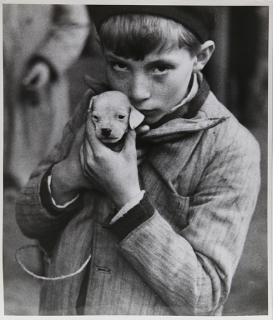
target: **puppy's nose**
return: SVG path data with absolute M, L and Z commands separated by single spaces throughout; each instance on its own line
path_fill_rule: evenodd
M 109 137 L 111 133 L 111 129 L 107 128 L 102 128 L 101 131 L 102 135 L 106 137 Z

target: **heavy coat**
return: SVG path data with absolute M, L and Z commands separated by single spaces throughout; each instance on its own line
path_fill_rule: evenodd
M 3 9 L 3 33 L 4 55 L 4 158 L 4 170 L 15 177 L 21 185 L 27 182 L 30 174 L 44 156 L 57 142 L 61 137 L 62 130 L 70 115 L 70 108 L 68 96 L 68 85 L 65 72 L 79 56 L 88 33 L 88 17 L 84 6 L 50 5 L 4 4 Z M 38 100 L 34 106 L 22 92 L 21 80 L 29 64 L 37 58 L 49 64 L 51 71 L 51 79 L 49 84 L 43 89 L 36 93 Z
M 132 230 L 121 241 L 119 236 L 107 223 L 109 216 L 116 212 L 113 204 L 101 193 L 83 193 L 83 207 L 75 212 L 54 214 L 46 210 L 41 201 L 41 187 L 44 175 L 52 165 L 66 157 L 77 130 L 85 120 L 85 113 L 92 93 L 88 92 L 83 100 L 77 112 L 65 129 L 62 141 L 56 147 L 49 158 L 45 160 L 33 174 L 17 203 L 17 220 L 22 230 L 27 236 L 39 239 L 41 243 L 51 254 L 51 259 L 46 276 L 53 277 L 75 272 L 84 262 L 91 252 L 91 261 L 81 274 L 64 280 L 43 281 L 40 304 L 41 314 L 104 314 L 159 315 L 211 315 L 220 314 L 229 292 L 233 275 L 242 252 L 248 228 L 255 206 L 260 184 L 259 160 L 260 156 L 258 144 L 252 136 L 216 98 L 210 91 L 194 118 L 175 118 L 150 131 L 143 140 L 148 147 L 147 159 L 139 166 L 139 173 L 142 189 L 146 189 L 145 201 L 134 209 L 141 215 L 152 211 L 151 216 Z

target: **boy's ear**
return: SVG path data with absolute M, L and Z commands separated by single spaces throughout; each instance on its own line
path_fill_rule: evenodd
M 206 65 L 210 59 L 215 49 L 215 45 L 214 41 L 210 40 L 207 40 L 202 44 L 200 49 L 197 55 L 196 56 L 196 61 L 194 62 L 193 71 L 195 72 L 202 71 L 202 70 Z
M 138 127 L 142 122 L 144 119 L 145 118 L 143 114 L 138 111 L 137 109 L 132 106 L 131 107 L 129 118 L 129 125 L 130 129 L 134 129 Z

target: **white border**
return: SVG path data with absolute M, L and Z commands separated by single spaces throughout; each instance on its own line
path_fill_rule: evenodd
M 206 317 L 158 316 L 150 317 L 152 316 L 64 316 L 63 319 L 84 319 L 82 318 L 107 320 L 108 319 L 129 319 L 133 320 L 138 319 L 191 319 L 195 320 L 200 318 L 215 319 L 215 320 L 222 319 L 254 319 L 263 320 L 272 319 L 272 293 L 273 289 L 272 276 L 273 267 L 272 258 L 272 252 L 273 248 L 272 241 L 272 234 L 273 224 L 272 211 L 273 205 L 272 188 L 273 176 L 272 178 L 273 166 L 273 141 L 272 126 L 273 118 L 272 105 L 273 101 L 272 92 L 273 85 L 272 74 L 273 67 L 272 63 L 273 57 L 273 0 L 216 0 L 152 0 L 139 0 L 135 1 L 131 0 L 95 0 L 91 1 L 79 0 L 58 0 L 54 1 L 48 0 L 28 0 L 24 1 L 20 0 L 0 0 L 0 41 L 2 38 L 2 23 L 3 19 L 2 14 L 2 4 L 16 3 L 29 4 L 103 4 L 108 5 L 113 4 L 142 5 L 146 5 L 150 4 L 155 5 L 205 5 L 228 6 L 269 6 L 269 50 L 268 73 L 268 164 L 268 204 L 267 208 L 268 226 L 268 316 L 236 316 Z M 3 272 L 3 265 L 0 263 L 0 319 L 32 319 L 38 319 L 42 318 L 51 320 L 60 319 L 60 316 L 4 316 Z M 0 69 L 0 126 L 2 133 L 0 139 L 0 150 L 3 150 L 3 65 L 1 62 Z M 0 206 L 1 210 L 0 221 L 0 225 L 3 226 L 3 182 L 0 186 Z M 1 152 L 0 159 L 1 161 L 0 172 L 3 178 L 3 152 Z M 3 62 L 3 50 L 1 41 L 0 61 Z M 0 262 L 2 263 L 3 248 L 0 245 Z M 0 239 L 3 240 L 3 228 L 0 228 Z
M 0 143 L 0 150 L 2 151 L 3 149 L 3 142 L 4 128 L 3 105 L 3 65 L 1 62 L 0 69 L 0 123 L 1 132 Z M 0 237 L 1 241 L 0 252 L 0 262 L 2 262 L 3 254 L 3 183 L 1 183 L 0 188 L 0 209 L 1 207 L 0 214 Z M 2 315 L 4 312 L 4 304 L 3 281 L 3 265 L 4 264 L 0 263 L 0 311 Z M 0 57 L 0 61 L 3 61 L 3 47 L 2 20 L 3 22 L 2 13 L 2 6 L 0 6 L 0 37 L 1 43 L 0 48 L 1 46 Z M 1 163 L 0 169 L 2 180 L 3 178 L 3 151 L 2 153 L 1 151 L 0 159 Z
M 267 217 L 268 221 L 268 288 L 268 312 L 272 318 L 273 288 L 273 284 L 272 280 L 273 268 L 272 258 L 273 242 L 272 234 L 273 226 L 272 210 L 273 206 L 273 187 L 272 189 L 273 176 L 273 124 L 272 126 L 273 120 L 273 64 L 273 2 L 272 0 L 269 9 L 269 34 L 268 41 L 269 39 L 268 50 L 268 207 L 267 211 L 268 213 Z
M 113 5 L 117 4 L 136 5 L 175 5 L 200 5 L 233 6 L 268 6 L 272 4 L 272 0 L 227 0 L 166 0 L 136 0 L 138 1 L 132 0 L 94 0 L 90 1 L 82 0 L 39 0 L 41 1 L 33 0 L 0 0 L 1 4 L 10 3 L 21 4 L 19 3 L 26 4 L 43 4 L 41 3 L 50 4 L 100 4 L 109 5 L 113 4 Z

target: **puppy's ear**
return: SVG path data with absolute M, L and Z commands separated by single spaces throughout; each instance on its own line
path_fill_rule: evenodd
M 95 96 L 93 96 L 90 100 L 87 112 L 90 113 L 93 109 L 93 105 L 95 100 Z
M 143 117 L 145 116 L 136 109 L 132 106 L 131 107 L 129 118 L 129 125 L 130 129 L 134 129 L 138 127 L 143 121 L 145 117 Z

